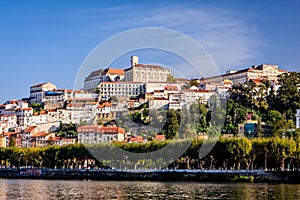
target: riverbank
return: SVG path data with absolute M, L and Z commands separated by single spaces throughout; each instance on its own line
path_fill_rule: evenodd
M 21 179 L 56 179 L 67 180 L 65 179 L 74 180 L 115 180 L 119 181 L 123 180 L 146 181 L 184 181 L 207 182 L 253 182 L 276 183 L 300 183 L 300 172 L 296 171 L 275 171 L 253 170 L 76 170 L 42 169 L 0 169 L 0 178 Z

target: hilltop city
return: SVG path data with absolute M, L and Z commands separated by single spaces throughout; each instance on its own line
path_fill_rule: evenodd
M 171 137 L 163 130 L 165 125 L 150 126 L 153 115 L 152 110 L 165 111 L 188 110 L 196 103 L 205 105 L 209 108 L 212 96 L 217 95 L 226 100 L 235 84 L 250 83 L 254 85 L 260 85 L 267 80 L 275 92 L 281 87 L 278 81 L 279 76 L 289 72 L 281 69 L 276 65 L 263 64 L 235 71 L 231 70 L 224 74 L 212 77 L 205 77 L 190 80 L 173 76 L 171 70 L 158 65 L 140 64 L 138 56 L 131 56 L 131 66 L 124 69 L 108 67 L 91 72 L 84 80 L 84 88 L 80 90 L 63 89 L 50 82 L 36 84 L 31 86 L 29 96 L 19 100 L 8 100 L 0 105 L 0 147 L 41 147 L 49 145 L 65 145 L 78 143 L 87 144 L 110 142 L 144 143 L 153 140 L 162 141 Z M 257 119 L 252 118 L 253 113 L 247 113 L 246 120 L 238 126 L 238 134 L 251 136 L 261 122 Z M 296 128 L 300 128 L 300 110 L 296 112 Z M 206 136 L 201 130 L 196 134 Z M 149 125 L 149 129 L 144 129 L 145 125 Z M 268 126 L 262 123 L 267 131 Z

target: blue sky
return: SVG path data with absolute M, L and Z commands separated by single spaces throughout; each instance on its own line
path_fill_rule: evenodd
M 1 80 L 0 89 L 1 93 L 0 100 L 2 102 L 8 99 L 17 99 L 29 96 L 29 87 L 36 83 L 50 81 L 62 88 L 73 88 L 76 75 L 79 68 L 86 57 L 98 44 L 115 34 L 134 28 L 151 27 L 163 27 L 178 31 L 191 37 L 204 47 L 218 67 L 221 72 L 231 69 L 238 69 L 261 63 L 276 64 L 282 68 L 293 71 L 299 70 L 300 62 L 299 58 L 300 46 L 300 17 L 298 13 L 300 8 L 300 1 L 171 1 L 115 1 L 111 2 L 93 1 L 81 1 L 0 1 L 0 52 Z M 142 63 L 160 63 L 170 65 L 176 62 L 176 58 L 161 56 L 147 52 L 137 52 Z M 126 68 L 129 64 L 129 54 L 117 60 L 113 65 Z

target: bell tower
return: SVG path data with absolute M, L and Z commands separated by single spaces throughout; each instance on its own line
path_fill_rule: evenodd
M 133 67 L 138 64 L 139 61 L 138 56 L 134 55 L 135 56 L 131 56 L 131 67 Z

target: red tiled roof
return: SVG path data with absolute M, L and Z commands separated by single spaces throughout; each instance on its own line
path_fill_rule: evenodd
M 154 97 L 153 100 L 169 100 L 163 97 Z
M 71 103 L 66 106 L 68 107 L 82 107 L 85 105 L 82 103 Z
M 62 137 L 50 137 L 49 140 L 52 141 L 57 141 L 62 139 Z
M 112 103 L 106 102 L 103 103 L 99 105 L 98 105 L 97 109 L 98 108 L 111 107 L 112 105 Z
M 102 131 L 99 129 L 103 126 L 99 125 L 89 125 L 87 126 L 82 126 L 77 128 L 77 132 L 98 132 Z
M 117 127 L 104 127 L 100 125 L 88 125 L 90 126 L 86 126 L 78 127 L 77 131 L 80 132 L 93 132 L 105 134 L 114 134 L 118 133 L 123 134 L 125 133 L 125 130 L 123 128 Z
M 4 135 L 8 135 L 6 136 L 11 137 L 12 135 L 16 135 L 20 133 L 18 132 L 5 132 Z
M 39 87 L 44 85 L 50 82 L 45 82 L 47 83 L 36 84 L 30 87 Z
M 208 90 L 203 90 L 199 89 L 195 90 L 191 89 L 186 89 L 182 91 L 187 92 L 191 92 L 204 93 L 209 93 L 214 91 Z
M 57 109 L 48 109 L 48 112 L 57 112 Z
M 156 135 L 155 140 L 161 141 L 165 140 L 165 135 Z
M 278 70 L 278 72 L 289 72 L 286 70 Z
M 115 134 L 113 133 L 125 134 L 125 130 L 123 128 L 117 127 L 101 127 L 101 132 L 104 134 Z
M 155 93 L 164 93 L 164 90 L 154 90 Z
M 31 108 L 23 108 L 19 110 L 25 111 L 29 111 L 33 109 Z
M 46 115 L 48 113 L 44 110 L 42 110 L 42 112 L 41 110 L 39 114 L 42 115 Z
M 261 80 L 259 79 L 250 79 L 252 82 L 258 85 L 262 84 L 261 83 Z
M 124 70 L 123 69 L 113 68 L 109 68 L 105 69 L 103 74 L 115 74 L 124 75 Z
M 130 140 L 128 141 L 135 142 L 143 142 L 143 137 L 141 136 L 138 136 L 130 138 Z
M 11 100 L 7 103 L 12 104 L 14 104 L 20 102 L 20 100 Z
M 232 84 L 234 83 L 230 80 L 227 79 L 222 82 L 225 84 Z
M 31 132 L 37 127 L 35 126 L 29 126 L 29 127 L 23 130 L 23 132 Z
M 164 86 L 164 90 L 178 91 L 178 87 L 176 86 Z
M 6 117 L 17 116 L 14 114 L 10 114 L 12 115 L 1 115 L 0 117 Z
M 96 102 L 86 102 L 87 105 L 96 105 L 98 103 Z
M 33 135 L 32 137 L 44 137 L 52 133 L 48 133 L 43 131 L 41 132 L 39 132 Z

